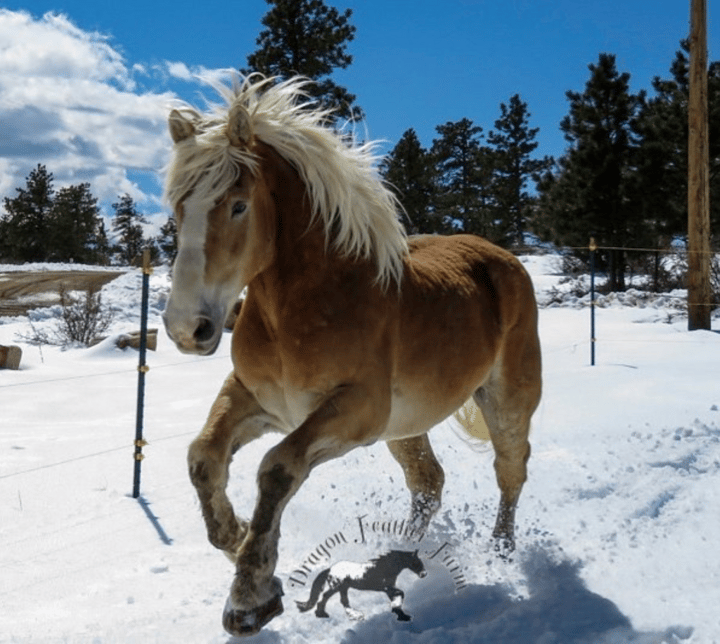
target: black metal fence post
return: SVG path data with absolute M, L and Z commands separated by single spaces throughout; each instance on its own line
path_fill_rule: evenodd
M 136 425 L 134 460 L 133 498 L 137 499 L 140 494 L 141 463 L 144 457 L 142 449 L 147 443 L 143 438 L 144 395 L 145 387 L 145 375 L 149 369 L 146 363 L 147 331 L 149 291 L 149 277 L 152 272 L 149 249 L 145 249 L 143 253 L 142 286 L 141 315 L 141 327 L 139 351 L 138 382 Z
M 591 299 L 590 303 L 591 317 L 591 337 L 590 341 L 591 351 L 591 366 L 595 366 L 595 346 L 596 342 L 595 331 L 595 254 L 597 247 L 594 237 L 591 237 L 589 246 L 590 256 L 590 291 Z

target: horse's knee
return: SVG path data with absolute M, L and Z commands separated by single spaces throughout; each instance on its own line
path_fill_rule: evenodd
M 205 442 L 197 438 L 190 446 L 188 452 L 188 469 L 189 477 L 196 490 L 207 532 L 208 540 L 213 546 L 225 552 L 233 561 L 247 529 L 247 524 L 238 520 L 225 491 L 228 474 L 228 462 L 220 455 L 210 450 Z
M 218 448 L 208 441 L 201 435 L 190 444 L 187 454 L 187 463 L 191 479 L 195 485 L 212 484 L 217 477 L 227 470 L 230 456 L 227 449 Z

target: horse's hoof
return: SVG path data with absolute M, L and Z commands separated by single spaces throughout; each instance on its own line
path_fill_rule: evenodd
M 274 618 L 283 613 L 282 595 L 278 594 L 262 606 L 247 610 L 235 609 L 231 607 L 229 598 L 226 604 L 223 614 L 223 625 L 226 631 L 232 635 L 242 637 L 256 635 L 267 624 Z
M 512 537 L 494 535 L 495 539 L 494 550 L 497 556 L 502 560 L 508 563 L 513 562 L 512 555 L 516 548 L 514 538 Z
M 350 608 L 346 608 L 346 613 L 349 619 L 359 622 L 364 620 L 364 615 L 361 611 Z

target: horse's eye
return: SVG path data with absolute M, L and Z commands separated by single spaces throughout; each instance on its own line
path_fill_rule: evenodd
M 239 201 L 235 203 L 232 208 L 231 215 L 233 218 L 242 215 L 246 211 L 247 207 L 247 203 Z

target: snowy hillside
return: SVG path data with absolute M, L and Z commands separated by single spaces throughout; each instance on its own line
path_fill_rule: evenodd
M 427 537 L 419 543 L 406 542 L 391 529 L 407 515 L 408 497 L 400 470 L 381 443 L 317 468 L 285 512 L 278 573 L 283 582 L 285 612 L 249 641 L 265 644 L 373 643 L 404 644 L 588 644 L 663 643 L 720 644 L 720 338 L 716 318 L 713 332 L 688 332 L 670 297 L 631 307 L 609 300 L 597 314 L 597 366 L 589 367 L 589 316 L 581 301 L 542 309 L 540 317 L 544 359 L 544 398 L 534 420 L 529 477 L 517 512 L 518 550 L 512 564 L 494 558 L 490 538 L 497 498 L 490 448 L 468 445 L 447 420 L 430 434 L 447 475 L 444 504 Z M 161 330 L 157 351 L 148 355 L 142 502 L 131 499 L 138 353 L 115 348 L 112 338 L 91 349 L 40 348 L 16 341 L 28 328 L 27 318 L 0 319 L 0 344 L 21 344 L 24 353 L 21 371 L 0 371 L 0 643 L 141 644 L 214 644 L 235 641 L 224 633 L 220 619 L 233 571 L 225 557 L 208 544 L 194 492 L 186 475 L 185 452 L 229 369 L 229 333 L 215 356 L 199 359 L 180 355 Z M 328 603 L 326 620 L 297 610 L 295 602 L 305 600 L 315 573 L 339 560 L 365 561 L 390 548 L 418 549 L 429 573 L 424 579 L 406 571 L 398 578 L 412 622 L 396 622 L 384 594 L 350 591 L 351 603 L 366 619 L 351 621 L 335 596 Z M 136 270 L 103 287 L 103 299 L 116 312 L 113 335 L 139 327 L 140 273 Z M 262 455 L 278 438 L 269 435 L 240 452 L 232 465 L 230 489 L 237 510 L 247 515 L 253 506 L 255 470 Z M 559 283 L 552 257 L 524 257 L 540 295 Z M 150 326 L 162 327 L 160 317 L 169 284 L 166 271 L 152 275 Z M 32 315 L 36 327 L 53 324 L 54 309 L 41 309 Z

